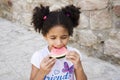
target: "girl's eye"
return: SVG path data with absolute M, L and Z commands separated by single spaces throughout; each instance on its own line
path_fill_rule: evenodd
M 54 37 L 49 38 L 53 40 L 57 38 Z
M 68 36 L 65 36 L 61 37 L 61 39 L 66 39 L 67 37 Z

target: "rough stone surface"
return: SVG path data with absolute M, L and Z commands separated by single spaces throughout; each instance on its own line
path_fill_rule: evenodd
M 88 29 L 90 24 L 89 19 L 90 21 L 90 15 L 89 17 L 90 13 L 88 12 L 82 12 L 80 15 L 80 25 L 77 27 L 80 29 Z
M 120 5 L 120 0 L 112 0 L 113 5 Z
M 118 28 L 120 31 L 120 20 L 118 20 L 115 22 L 115 26 L 117 30 Z
M 116 36 L 119 41 L 120 41 L 120 31 L 119 31 Z
M 82 30 L 78 32 L 79 36 L 78 34 L 79 38 L 79 43 L 81 43 L 81 45 L 86 46 L 91 46 L 97 43 L 97 37 L 91 32 L 93 31 L 87 30 Z
M 94 10 L 106 8 L 108 3 L 108 0 L 96 0 L 98 1 L 94 0 L 76 0 L 76 2 L 75 2 L 77 6 L 81 7 L 82 10 Z
M 119 17 L 120 15 L 120 5 L 117 5 L 113 7 L 113 12 L 114 10 L 115 15 Z
M 91 29 L 95 30 L 99 30 L 106 29 L 111 27 L 111 19 L 110 14 L 107 9 L 106 10 L 98 11 L 91 12 L 90 17 L 90 21 Z M 102 16 L 102 17 L 101 18 L 101 16 Z
M 112 55 L 118 58 L 120 57 L 120 41 L 118 41 L 111 39 L 113 40 L 109 39 L 105 42 L 104 54 L 111 55 Z
M 9 21 L 0 18 L 0 80 L 29 80 L 31 68 L 30 60 L 32 56 L 35 51 L 40 49 L 44 47 L 46 44 L 46 43 L 42 36 L 39 34 L 35 32 L 31 29 L 25 26 L 21 25 L 17 23 L 12 23 Z M 82 53 L 82 61 L 83 67 L 88 78 L 88 80 L 119 80 L 120 78 L 120 66 L 111 64 L 107 62 L 103 61 L 99 59 L 86 56 L 85 53 Z M 74 46 L 73 43 L 68 45 L 73 46 Z
M 0 0 L 0 16 L 7 18 L 6 17 L 9 19 L 12 19 L 13 14 L 12 16 L 11 12 L 12 14 L 12 2 L 9 0 Z

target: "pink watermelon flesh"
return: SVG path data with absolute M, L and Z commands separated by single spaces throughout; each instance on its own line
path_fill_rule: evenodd
M 66 47 L 63 47 L 59 49 L 58 48 L 54 48 L 52 49 L 50 54 L 51 56 L 52 57 L 57 58 L 57 59 L 65 57 L 67 51 Z

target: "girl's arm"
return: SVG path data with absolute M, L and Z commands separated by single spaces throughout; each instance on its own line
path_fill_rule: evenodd
M 40 69 L 36 68 L 33 64 L 32 66 L 31 74 L 30 79 L 31 80 L 43 80 L 44 79 L 44 75 L 45 74 L 41 73 Z M 42 74 L 42 75 L 41 76 L 41 74 Z
M 67 59 L 71 61 L 74 65 L 75 73 L 76 80 L 87 80 L 87 78 L 85 74 L 81 63 L 79 54 L 78 53 L 74 51 L 70 51 L 66 56 Z
M 45 75 L 47 75 L 48 74 L 55 63 L 56 60 L 53 58 L 50 59 L 48 55 L 47 57 L 46 57 L 42 60 L 40 65 L 40 69 L 39 69 L 33 65 L 32 66 L 31 74 L 30 79 L 31 80 L 44 80 Z
M 75 68 L 75 72 L 76 80 L 87 80 L 87 76 L 86 76 L 82 67 L 81 62 L 79 66 L 76 70 Z

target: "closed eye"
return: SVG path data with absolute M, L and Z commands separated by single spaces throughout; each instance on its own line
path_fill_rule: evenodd
M 53 40 L 57 38 L 54 37 L 49 38 Z
M 68 35 L 64 35 L 60 38 L 63 39 L 69 38 L 68 37 Z

